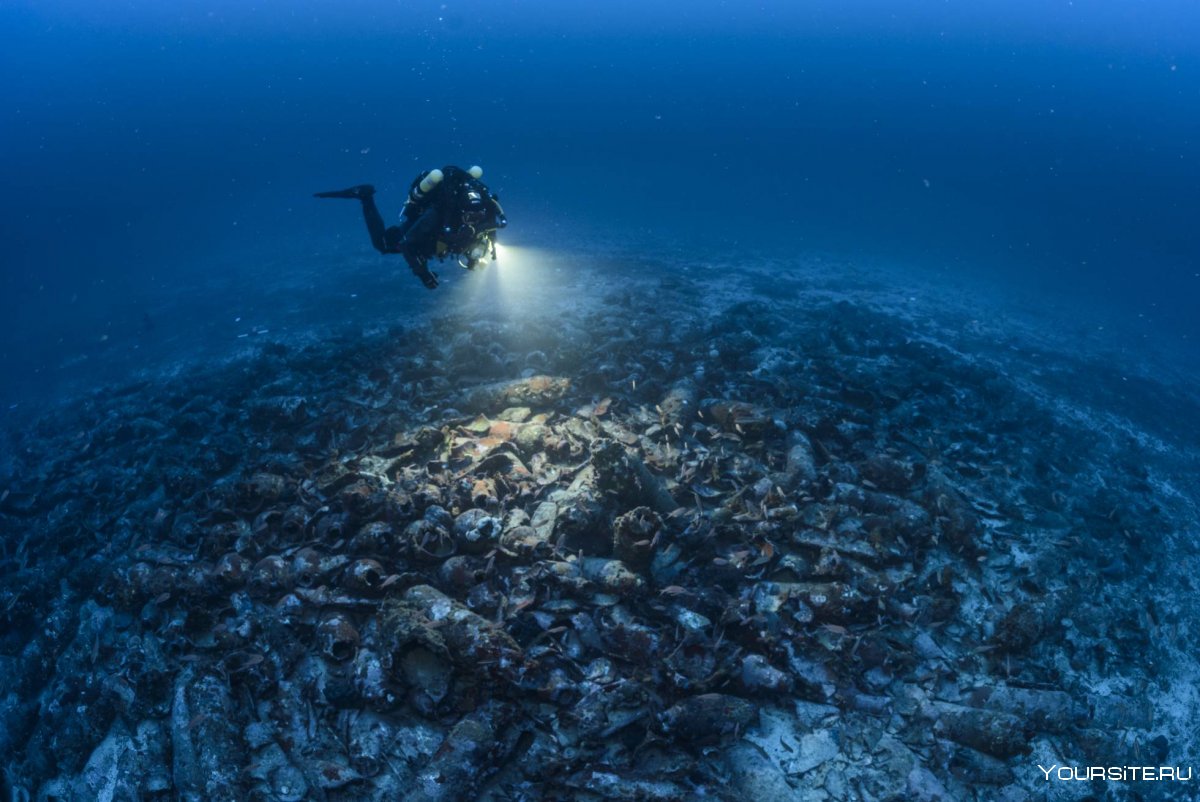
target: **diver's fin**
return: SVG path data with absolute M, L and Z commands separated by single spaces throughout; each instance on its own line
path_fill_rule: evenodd
M 374 194 L 375 190 L 373 186 L 369 184 L 364 184 L 341 190 L 330 191 L 314 193 L 314 197 L 321 198 L 336 198 L 357 199 L 362 200 Z

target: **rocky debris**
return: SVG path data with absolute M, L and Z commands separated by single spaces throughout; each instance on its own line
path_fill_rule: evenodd
M 12 798 L 636 800 L 1027 799 L 1044 792 L 1030 760 L 1048 754 L 1121 764 L 1123 743 L 1180 761 L 1185 736 L 1164 724 L 1152 659 L 1169 659 L 1151 628 L 1186 625 L 1188 609 L 1164 606 L 1146 591 L 1148 570 L 1169 570 L 1147 541 L 1176 530 L 1179 504 L 1158 490 L 1129 444 L 1064 421 L 1004 373 L 932 342 L 918 323 L 859 304 L 810 300 L 801 315 L 784 300 L 738 302 L 703 310 L 681 303 L 663 325 L 664 302 L 618 292 L 587 308 L 531 314 L 519 331 L 484 314 L 437 319 L 425 330 L 337 349 L 273 347 L 226 372 L 84 399 L 13 436 L 2 495 L 0 753 L 6 756 L 3 793 Z

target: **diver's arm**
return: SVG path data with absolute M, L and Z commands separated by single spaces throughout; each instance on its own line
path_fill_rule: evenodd
M 414 224 L 420 217 L 422 213 L 422 209 L 416 204 L 411 201 L 407 201 L 402 210 L 399 224 L 396 227 L 396 233 L 397 239 L 401 239 L 405 237 Z
M 489 193 L 489 200 L 493 208 L 495 221 L 497 229 L 506 227 L 507 223 L 507 219 L 499 202 L 498 196 Z
M 403 256 L 413 273 L 422 283 L 426 288 L 432 290 L 437 288 L 439 284 L 437 274 L 431 271 L 428 267 L 428 259 L 422 256 L 418 256 L 407 252 L 403 252 Z
M 432 252 L 436 238 L 437 220 L 436 210 L 428 209 L 409 224 L 402 239 L 398 242 L 396 250 L 402 255 L 412 271 L 428 289 L 435 289 L 438 285 L 437 276 L 427 268 L 428 255 Z

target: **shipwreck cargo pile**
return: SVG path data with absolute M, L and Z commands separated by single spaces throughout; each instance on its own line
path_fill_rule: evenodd
M 0 505 L 0 742 L 6 799 L 352 800 L 977 800 L 1084 799 L 1103 790 L 1092 783 L 1048 783 L 1036 765 L 1183 765 L 1194 752 L 1194 597 L 1191 493 L 1162 473 L 1148 440 L 1064 410 L 1013 369 L 965 354 L 931 321 L 847 294 L 786 290 L 665 280 L 631 269 L 622 289 L 503 313 L 480 304 L 385 334 L 318 345 L 269 344 L 235 363 L 89 396 L 11 434 Z

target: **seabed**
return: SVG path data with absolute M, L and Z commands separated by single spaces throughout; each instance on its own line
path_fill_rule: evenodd
M 515 248 L 500 265 L 447 282 L 421 317 L 377 316 L 349 335 L 321 336 L 295 328 L 253 333 L 222 359 L 146 371 L 136 383 L 92 391 L 23 417 L 0 464 L 0 677 L 0 742 L 6 799 L 350 800 L 1081 800 L 1104 795 L 1102 783 L 1047 779 L 1038 766 L 1187 766 L 1197 753 L 1196 540 L 1197 387 L 1115 337 L 1049 323 L 968 291 L 854 268 L 834 261 L 649 259 L 609 248 L 569 256 Z M 1108 798 L 1183 799 L 1182 782 L 1107 782 Z M 403 275 L 396 292 L 424 292 Z

